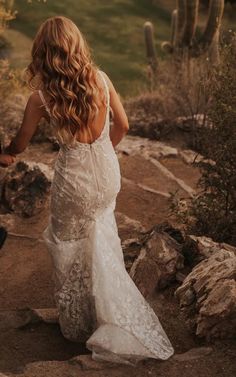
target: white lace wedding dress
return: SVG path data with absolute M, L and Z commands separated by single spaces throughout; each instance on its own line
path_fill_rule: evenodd
M 73 341 L 86 342 L 86 347 L 92 351 L 92 358 L 96 360 L 105 360 L 120 363 L 135 365 L 139 360 L 148 358 L 165 359 L 169 358 L 174 352 L 173 348 L 155 313 L 138 289 L 126 270 L 114 212 L 116 202 L 116 198 L 121 186 L 121 179 L 119 162 L 109 136 L 109 91 L 103 72 L 99 71 L 104 82 L 107 98 L 107 110 L 105 124 L 101 134 L 92 144 L 77 142 L 76 147 L 61 146 L 56 162 L 51 195 L 51 212 L 48 226 L 44 231 L 43 236 L 53 260 L 55 281 L 55 299 L 59 314 L 59 321 L 62 333 L 67 338 Z M 50 115 L 50 113 L 42 93 L 40 90 L 41 99 Z

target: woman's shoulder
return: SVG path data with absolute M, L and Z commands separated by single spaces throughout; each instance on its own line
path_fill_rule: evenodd
M 100 69 L 99 70 L 99 71 L 103 76 L 104 77 L 109 88 L 110 90 L 112 83 L 107 73 L 104 71 Z

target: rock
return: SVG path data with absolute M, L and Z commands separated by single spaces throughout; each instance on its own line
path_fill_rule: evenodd
M 32 170 L 36 168 L 40 169 L 41 172 L 45 175 L 49 182 L 51 182 L 53 178 L 54 172 L 52 168 L 50 166 L 43 163 L 30 161 L 25 161 L 30 169 Z
M 139 234 L 145 231 L 145 229 L 142 224 L 138 221 L 130 218 L 126 215 L 120 212 L 116 211 L 115 210 L 115 215 L 119 231 L 128 231 L 133 234 Z
M 23 162 L 19 162 L 11 168 L 8 173 L 4 181 L 3 199 L 6 206 L 17 214 L 24 217 L 30 217 L 40 212 L 44 208 L 49 195 L 51 183 L 46 176 L 40 169 L 38 166 L 30 167 L 30 164 Z
M 162 157 L 178 157 L 178 149 L 159 141 L 155 141 L 140 137 L 128 135 L 117 145 L 116 151 L 117 149 L 118 154 L 125 154 L 131 156 L 136 154 L 141 155 L 148 159 L 153 158 L 158 159 Z
M 16 220 L 14 216 L 11 216 L 13 215 L 8 213 L 6 214 L 0 214 L 0 222 L 1 226 L 3 226 L 9 231 L 7 232 L 14 230 L 16 226 Z
M 210 347 L 200 347 L 198 348 L 193 348 L 184 353 L 180 354 L 175 354 L 172 358 L 173 361 L 183 362 L 195 360 L 206 356 L 212 353 L 213 349 Z
M 39 143 L 48 142 L 52 144 L 52 149 L 53 151 L 57 151 L 60 149 L 60 145 L 54 134 L 53 126 L 45 120 L 42 120 L 39 125 L 32 139 L 31 140 L 32 143 Z
M 29 309 L 19 309 L 17 310 L 1 310 L 0 313 L 0 329 L 1 331 L 5 331 L 9 329 L 12 329 L 21 328 L 29 324 L 34 324 L 42 321 L 39 317 L 33 310 Z
M 43 322 L 49 324 L 53 324 L 58 323 L 58 313 L 57 309 L 53 308 L 43 309 L 34 309 L 26 308 L 28 309 L 8 310 L 0 310 L 0 330 L 5 331 L 9 329 L 13 329 L 22 328 L 28 325 L 32 325 L 37 324 Z
M 55 308 L 45 308 L 41 309 L 32 309 L 33 314 L 34 314 L 39 317 L 39 321 L 50 324 L 58 323 L 58 319 L 59 315 L 58 310 Z
M 129 272 L 132 267 L 133 264 L 137 257 L 139 256 L 142 245 L 141 241 L 137 238 L 133 238 L 135 239 L 128 239 L 122 242 L 122 247 L 126 269 Z
M 208 339 L 225 338 L 231 338 L 236 336 L 236 256 L 235 251 L 223 249 L 218 244 L 218 251 L 216 245 L 214 252 L 205 251 L 210 256 L 199 263 L 186 278 L 181 286 L 176 290 L 175 294 L 179 301 L 181 309 L 187 322 L 191 329 L 195 331 L 197 336 Z
M 168 221 L 164 221 L 166 222 L 163 222 L 154 226 L 153 229 L 154 230 L 157 232 L 164 232 L 168 234 L 169 234 L 169 236 L 176 240 L 178 243 L 183 244 L 185 240 L 184 236 L 181 231 L 181 230 L 178 229 L 173 227 Z
M 181 283 L 185 280 L 186 276 L 186 274 L 184 274 L 180 271 L 179 270 L 176 274 L 176 280 L 177 282 L 181 282 Z
M 68 363 L 74 365 L 79 365 L 82 370 L 102 370 L 108 368 L 117 368 L 117 363 L 115 363 L 104 361 L 99 360 L 99 361 L 92 359 L 92 355 L 79 355 L 81 356 L 77 356 L 69 360 Z
M 181 245 L 165 232 L 161 231 L 154 227 L 151 231 L 146 234 L 144 242 L 139 255 L 133 264 L 130 271 L 130 275 L 141 292 L 145 297 L 153 293 L 155 289 L 165 288 L 170 283 L 175 280 L 176 272 L 183 268 L 183 257 L 180 251 L 181 249 Z
M 204 157 L 200 154 L 199 153 L 194 151 L 190 149 L 184 149 L 186 150 L 181 150 L 180 149 L 179 154 L 183 161 L 189 165 L 196 163 L 197 163 L 204 160 Z
M 211 238 L 203 236 L 201 236 L 187 235 L 183 246 L 183 252 L 185 259 L 187 263 L 193 266 L 200 262 L 201 261 L 208 258 L 213 255 L 217 252 L 223 249 L 224 250 L 229 250 L 235 253 L 236 255 L 236 249 L 229 245 L 222 243 L 218 243 L 214 242 Z
M 36 131 L 31 140 L 31 142 L 36 143 L 48 142 L 52 137 L 53 139 L 53 126 L 45 120 L 43 119 L 39 124 Z
M 6 146 L 15 135 L 17 130 L 20 126 L 22 121 L 23 116 L 25 107 L 27 102 L 27 97 L 23 94 L 13 94 L 10 98 L 5 101 L 1 102 L 1 112 L 0 131 L 4 136 L 4 143 Z

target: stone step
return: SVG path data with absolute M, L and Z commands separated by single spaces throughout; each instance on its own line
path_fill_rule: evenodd
M 160 159 L 160 163 L 173 174 L 174 174 L 176 178 L 180 179 L 185 182 L 185 184 L 192 188 L 192 189 L 196 189 L 197 183 L 201 176 L 200 172 L 198 168 L 190 165 L 185 162 L 180 158 L 167 157 L 165 158 Z
M 178 178 L 170 171 L 156 159 L 152 158 L 145 157 L 137 155 L 132 156 L 125 156 L 122 158 L 120 160 L 121 171 L 122 177 L 130 180 L 138 184 L 156 191 L 162 193 L 168 197 L 170 192 L 175 192 L 177 189 L 180 196 L 188 196 L 193 194 L 194 190 L 190 187 L 182 180 Z

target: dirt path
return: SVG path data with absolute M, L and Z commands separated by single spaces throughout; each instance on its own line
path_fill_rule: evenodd
M 1 215 L 1 221 L 7 223 L 9 231 L 18 234 L 25 235 L 29 238 L 10 236 L 1 252 L 0 261 L 0 371 L 8 376 L 44 377 L 49 376 L 65 377 L 82 376 L 96 377 L 117 376 L 143 377 L 147 376 L 172 377 L 235 377 L 236 373 L 235 355 L 236 345 L 233 341 L 212 345 L 200 341 L 190 334 L 180 314 L 174 294 L 176 286 L 172 286 L 148 299 L 157 314 L 175 349 L 175 356 L 164 362 L 151 359 L 140 363 L 138 368 L 91 362 L 90 351 L 86 350 L 83 344 L 73 343 L 64 339 L 57 324 L 35 320 L 29 308 L 52 308 L 54 304 L 53 300 L 52 271 L 51 260 L 40 238 L 41 233 L 47 223 L 48 209 L 46 208 L 41 214 L 30 219 L 20 219 L 12 215 Z M 149 156 L 154 153 L 154 144 L 145 145 L 145 155 L 135 143 L 139 138 L 129 138 L 128 143 L 136 146 L 129 154 L 125 153 L 126 143 L 119 147 L 119 156 L 122 175 L 122 188 L 117 199 L 116 214 L 121 240 L 134 236 L 134 230 L 131 225 L 127 231 L 122 214 L 140 222 L 144 227 L 148 228 L 166 219 L 168 215 L 168 191 L 179 189 L 179 195 L 189 195 L 180 181 L 186 182 L 186 187 L 194 189 L 199 173 L 195 168 L 186 164 L 178 154 L 173 157 L 173 153 L 160 156 L 156 159 L 172 174 L 166 174 L 158 166 L 150 161 Z M 21 158 L 45 163 L 52 167 L 56 154 L 51 152 L 48 144 L 30 146 Z

